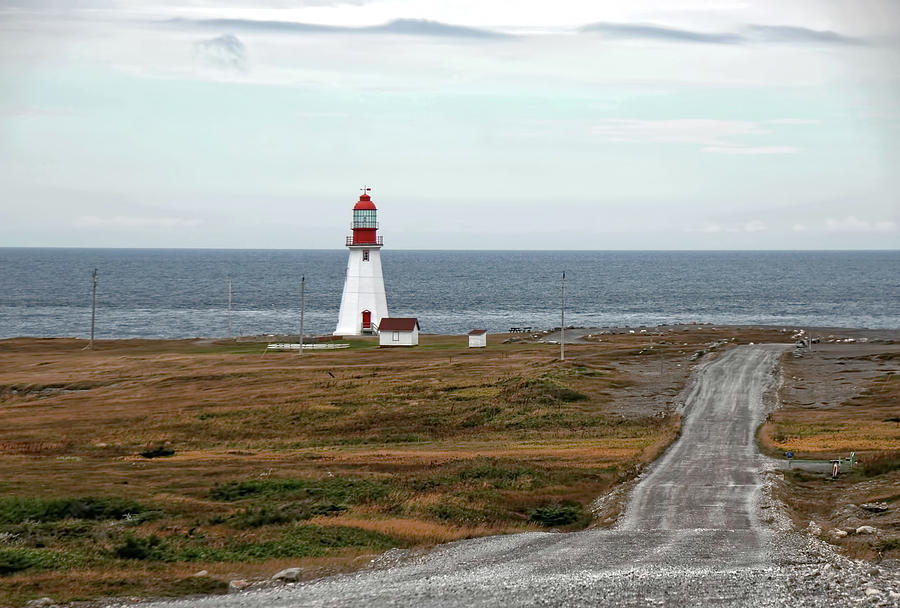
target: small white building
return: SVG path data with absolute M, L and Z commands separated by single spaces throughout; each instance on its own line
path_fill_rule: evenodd
M 418 341 L 420 328 L 418 323 L 417 318 L 382 318 L 378 326 L 379 336 L 379 344 L 381 347 L 400 346 L 413 346 L 418 345 Z
M 477 348 L 486 347 L 486 343 L 487 329 L 476 329 L 468 332 L 468 344 L 469 348 Z

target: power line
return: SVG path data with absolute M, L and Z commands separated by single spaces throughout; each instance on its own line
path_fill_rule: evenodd
M 301 275 L 301 286 L 300 309 L 300 332 L 298 348 L 298 357 L 302 357 L 303 351 L 304 318 L 305 306 L 305 275 Z
M 561 297 L 561 322 L 560 353 L 560 360 L 565 361 L 565 316 L 566 294 L 566 274 L 564 270 L 562 274 Z
M 92 282 L 92 302 L 91 323 L 91 327 L 89 349 L 93 350 L 95 330 L 96 296 L 98 280 L 98 273 L 96 268 L 91 272 Z

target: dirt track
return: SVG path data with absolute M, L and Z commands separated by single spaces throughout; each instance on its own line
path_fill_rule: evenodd
M 570 534 L 532 533 L 456 542 L 419 557 L 382 558 L 378 568 L 354 574 L 232 596 L 154 604 L 183 607 L 220 606 L 245 608 L 303 606 L 480 606 L 513 605 L 574 606 L 617 605 L 835 606 L 865 599 L 868 605 L 895 605 L 900 596 L 900 572 L 875 572 L 835 555 L 825 546 L 804 536 L 773 529 L 779 517 L 761 514 L 776 511 L 762 494 L 765 460 L 755 449 L 754 430 L 767 411 L 763 399 L 782 347 L 737 347 L 702 369 L 685 406 L 686 418 L 682 437 L 636 487 L 622 522 L 612 530 L 593 530 Z

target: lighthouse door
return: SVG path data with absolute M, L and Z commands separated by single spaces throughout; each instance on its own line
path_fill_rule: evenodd
M 371 330 L 371 312 L 368 310 L 364 310 L 362 313 L 362 330 Z

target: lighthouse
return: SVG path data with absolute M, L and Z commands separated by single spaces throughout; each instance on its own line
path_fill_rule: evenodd
M 347 236 L 346 245 L 350 251 L 338 322 L 334 335 L 358 335 L 375 332 L 382 318 L 389 316 L 387 306 L 380 254 L 383 243 L 382 237 L 378 235 L 377 209 L 368 193 L 371 189 L 366 187 L 353 209 L 352 236 Z

